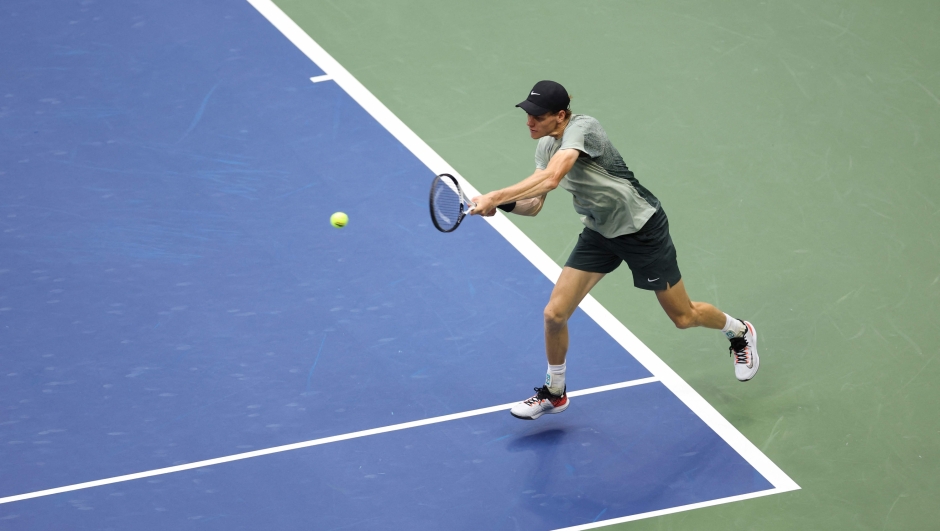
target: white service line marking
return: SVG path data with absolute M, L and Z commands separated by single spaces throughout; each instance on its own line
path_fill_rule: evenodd
M 502 411 L 510 409 L 516 402 L 479 409 L 370 429 L 285 445 L 168 467 L 54 488 L 0 498 L 0 504 L 3 504 L 128 481 L 190 470 L 316 446 L 429 425 Z M 570 392 L 569 397 L 581 396 L 651 383 L 659 381 L 655 376 Z
M 313 83 L 317 83 L 330 80 L 332 79 L 332 76 L 328 75 L 322 75 L 318 76 L 315 76 L 310 78 L 310 79 Z
M 659 381 L 657 377 L 654 376 L 645 378 L 616 383 L 580 390 L 571 391 L 566 394 L 571 397 L 577 397 L 582 396 L 618 389 L 651 383 Z

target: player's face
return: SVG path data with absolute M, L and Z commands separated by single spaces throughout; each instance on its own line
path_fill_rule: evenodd
M 531 138 L 538 139 L 550 135 L 557 138 L 564 130 L 564 126 L 566 113 L 560 111 L 557 113 L 549 113 L 539 116 L 527 115 L 527 126 L 529 129 Z

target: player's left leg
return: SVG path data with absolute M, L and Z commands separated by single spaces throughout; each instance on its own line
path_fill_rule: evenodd
M 519 419 L 533 420 L 546 413 L 559 413 L 567 409 L 569 403 L 566 392 L 565 377 L 565 366 L 568 347 L 568 332 L 567 323 L 580 303 L 590 291 L 603 277 L 606 273 L 583 271 L 567 266 L 562 271 L 544 311 L 544 321 L 546 356 L 549 363 L 544 385 L 540 388 L 535 388 L 536 395 L 515 405 L 509 412 Z
M 549 364 L 565 364 L 568 347 L 568 334 L 567 323 L 581 302 L 598 282 L 604 277 L 606 273 L 600 273 L 580 270 L 567 266 L 562 271 L 555 285 L 549 301 L 544 310 L 544 320 L 546 355 Z
M 741 381 L 747 381 L 755 376 L 759 368 L 759 359 L 757 351 L 757 336 L 756 331 L 751 323 L 733 318 L 709 303 L 691 301 L 685 289 L 683 281 L 680 279 L 675 285 L 656 291 L 657 298 L 665 311 L 677 328 L 684 329 L 699 326 L 721 330 L 731 342 L 730 352 L 733 357 L 736 377 Z

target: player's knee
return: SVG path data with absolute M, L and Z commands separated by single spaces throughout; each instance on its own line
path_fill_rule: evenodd
M 562 327 L 566 324 L 568 317 L 550 305 L 543 310 L 545 326 L 549 328 L 558 328 Z
M 673 322 L 678 329 L 687 329 L 695 326 L 695 320 L 694 315 L 690 312 L 685 314 L 670 315 L 670 317 Z

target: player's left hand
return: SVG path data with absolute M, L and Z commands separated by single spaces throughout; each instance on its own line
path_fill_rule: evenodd
M 489 193 L 484 195 L 474 197 L 470 199 L 477 205 L 470 213 L 472 215 L 481 215 L 485 217 L 489 217 L 495 215 L 496 211 L 496 203 L 489 197 Z

